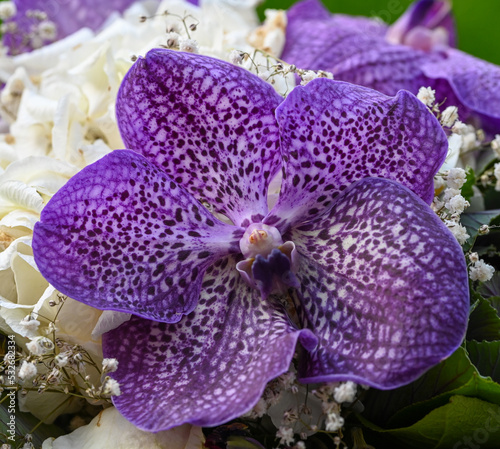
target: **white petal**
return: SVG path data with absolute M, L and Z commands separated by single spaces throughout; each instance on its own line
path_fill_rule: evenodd
M 0 217 L 14 209 L 21 208 L 40 213 L 43 207 L 43 201 L 40 195 L 35 188 L 31 187 L 20 181 L 9 180 L 0 184 Z
M 118 327 L 122 324 L 130 319 L 132 315 L 127 313 L 118 312 L 109 310 L 105 310 L 101 315 L 92 332 L 92 338 L 97 339 L 105 333 Z
M 44 441 L 42 449 L 113 449 L 117 448 L 124 449 L 150 448 L 165 449 L 203 449 L 204 437 L 201 428 L 187 424 L 169 430 L 156 433 L 151 433 L 140 430 L 121 416 L 115 408 L 108 408 L 95 417 L 89 425 L 79 428 L 70 434 L 58 438 L 54 440 L 49 439 Z

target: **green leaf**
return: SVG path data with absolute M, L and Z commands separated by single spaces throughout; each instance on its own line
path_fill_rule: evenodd
M 484 298 L 495 297 L 500 297 L 500 271 L 496 271 L 493 276 L 489 281 L 483 283 L 479 286 L 478 291 Z
M 500 437 L 500 406 L 480 399 L 458 395 L 450 396 L 448 403 L 433 410 L 420 420 L 409 426 L 396 429 L 382 429 L 361 418 L 362 422 L 371 429 L 384 434 L 402 442 L 405 448 L 428 449 L 450 449 L 472 447 L 467 443 L 472 442 L 482 449 L 493 449 L 498 448 L 498 441 Z
M 474 364 L 481 375 L 491 377 L 493 381 L 500 382 L 500 341 L 484 341 L 480 342 L 476 341 L 467 341 L 466 346 L 470 360 Z
M 16 442 L 24 441 L 24 436 L 30 432 L 32 436 L 32 441 L 35 447 L 41 447 L 43 441 L 50 437 L 54 437 L 56 438 L 67 433 L 57 426 L 53 424 L 42 424 L 36 428 L 35 432 L 31 433 L 31 430 L 35 428 L 39 423 L 39 420 L 29 413 L 20 412 L 16 406 L 15 415 L 16 437 Z M 7 407 L 7 401 L 4 401 L 0 406 L 0 422 L 4 423 L 8 423 L 11 415 Z M 0 432 L 0 441 L 2 435 L 3 429 Z M 17 447 L 16 445 L 12 444 L 12 447 Z
M 495 218 L 500 215 L 500 209 L 492 210 L 468 214 L 462 214 L 460 220 L 463 226 L 465 226 L 470 237 L 467 241 L 463 246 L 464 251 L 469 251 L 474 245 L 476 239 L 478 235 L 478 231 L 481 226 L 485 224 L 490 224 L 491 220 Z
M 470 316 L 466 339 L 480 341 L 487 340 L 489 341 L 500 340 L 500 319 L 497 310 L 491 305 L 490 301 L 483 298 L 480 298 L 476 306 Z
M 449 391 L 455 390 L 462 386 L 467 384 L 477 371 L 468 358 L 464 348 L 459 347 L 452 355 L 437 365 L 415 381 L 407 385 L 394 390 L 385 390 L 369 389 L 363 403 L 365 407 L 364 417 L 380 425 L 387 425 L 392 417 L 399 411 L 415 403 L 425 401 Z
M 467 200 L 471 200 L 469 199 L 474 195 L 473 186 L 474 186 L 476 181 L 476 177 L 473 169 L 469 167 L 467 170 L 466 175 L 466 180 L 464 184 L 461 189 L 461 193 L 463 197 Z

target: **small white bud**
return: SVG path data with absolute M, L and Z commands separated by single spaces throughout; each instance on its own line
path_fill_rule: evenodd
M 18 377 L 22 380 L 29 380 L 36 376 L 37 372 L 37 368 L 35 364 L 31 362 L 26 362 L 28 361 L 24 360 L 21 365 L 18 372 Z
M 38 356 L 49 352 L 53 350 L 54 346 L 53 342 L 49 339 L 45 337 L 34 337 L 30 342 L 26 344 L 27 349 L 33 354 Z
M 7 1 L 3 2 L 0 2 L 0 19 L 2 20 L 6 20 L 11 18 L 17 13 L 17 9 L 15 3 L 11 1 Z
M 179 41 L 179 47 L 180 51 L 181 51 L 192 53 L 199 53 L 199 48 L 198 43 L 194 40 L 190 39 L 180 38 Z
M 485 282 L 491 279 L 493 275 L 495 270 L 493 266 L 487 264 L 482 260 L 478 260 L 480 261 L 475 262 L 474 266 L 470 267 L 469 272 L 471 280 Z
M 441 121 L 442 125 L 448 127 L 452 127 L 454 124 L 458 119 L 458 108 L 454 106 L 448 106 L 443 112 L 441 116 Z
M 417 95 L 417 98 L 421 101 L 427 106 L 431 107 L 434 105 L 435 99 L 435 91 L 429 87 L 421 87 Z

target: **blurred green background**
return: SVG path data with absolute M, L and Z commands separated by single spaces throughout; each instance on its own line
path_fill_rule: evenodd
M 500 65 L 500 0 L 452 0 L 453 9 L 458 33 L 458 47 L 464 51 Z M 393 23 L 413 1 L 410 0 L 322 0 L 326 7 L 332 12 L 368 16 L 380 16 L 385 22 Z M 286 9 L 296 2 L 296 0 L 266 0 L 259 8 L 260 12 L 267 8 Z

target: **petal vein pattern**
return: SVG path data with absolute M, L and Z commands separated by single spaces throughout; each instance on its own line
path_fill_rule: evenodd
M 156 164 L 197 199 L 207 201 L 216 211 L 226 215 L 237 225 L 260 221 L 267 213 L 267 188 L 272 177 L 280 169 L 279 136 L 274 111 L 282 99 L 271 86 L 243 69 L 212 58 L 166 50 L 151 50 L 144 59 L 139 59 L 124 79 L 117 99 L 117 114 L 120 130 L 126 146 L 137 151 Z
M 307 354 L 300 373 L 304 382 L 352 380 L 383 389 L 394 388 L 414 380 L 430 367 L 449 355 L 459 346 L 465 334 L 469 301 L 465 262 L 460 246 L 433 212 L 407 189 L 392 181 L 371 178 L 357 182 L 335 199 L 335 203 L 329 214 L 312 223 L 292 229 L 291 235 L 301 256 L 301 265 L 297 274 L 301 285 L 299 293 L 301 300 L 300 312 L 305 327 L 311 328 L 320 340 L 317 348 Z
M 239 251 L 238 242 L 244 232 L 239 228 L 222 223 L 158 168 L 133 151 L 117 150 L 78 174 L 51 199 L 50 206 L 42 210 L 41 221 L 36 224 L 33 242 L 36 263 L 44 276 L 59 290 L 78 300 L 98 308 L 129 312 L 158 321 L 175 322 L 184 314 L 191 312 L 197 303 L 204 271 L 214 261 L 230 253 Z
M 298 86 L 277 109 L 277 117 L 280 128 L 281 142 L 284 163 L 282 188 L 278 202 L 264 222 L 283 230 L 288 225 L 311 220 L 330 206 L 333 198 L 352 183 L 366 177 L 383 177 L 397 181 L 409 188 L 429 204 L 434 196 L 433 177 L 444 161 L 448 148 L 446 135 L 439 123 L 426 109 L 425 105 L 409 92 L 401 91 L 393 98 L 372 90 L 346 83 L 317 78 L 304 87 Z
M 310 349 L 317 341 L 309 330 L 298 330 L 290 322 L 280 305 L 269 301 L 262 301 L 259 292 L 245 284 L 235 267 L 236 261 L 230 256 L 215 263 L 206 271 L 199 306 L 176 324 L 159 323 L 135 318 L 104 336 L 104 356 L 118 357 L 120 364 L 117 372 L 113 375 L 121 384 L 122 395 L 113 400 L 117 408 L 141 429 L 155 431 L 176 426 L 186 422 L 202 426 L 215 426 L 236 418 L 250 409 L 259 399 L 268 381 L 287 371 L 295 350 L 297 339 Z

